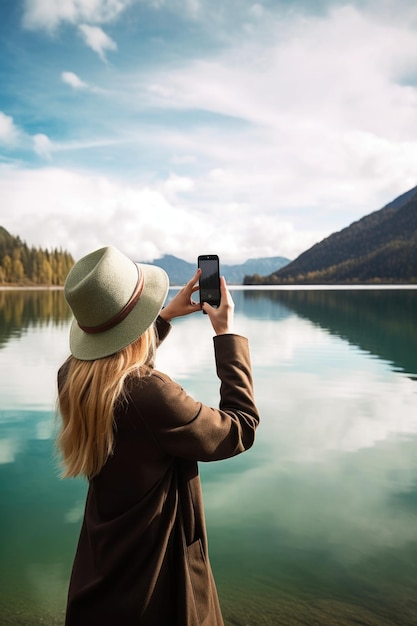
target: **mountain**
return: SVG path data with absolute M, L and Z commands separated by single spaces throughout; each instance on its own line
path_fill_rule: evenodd
M 241 264 L 232 265 L 222 264 L 220 258 L 220 273 L 225 277 L 228 284 L 242 284 L 245 276 L 250 273 L 261 275 L 270 274 L 278 268 L 283 267 L 291 261 L 284 257 L 266 257 L 268 258 L 250 259 Z M 170 255 L 166 255 L 151 262 L 156 265 L 164 269 L 168 273 L 171 285 L 183 285 L 191 278 L 196 269 L 196 263 L 190 263 L 174 256 Z
M 54 250 L 50 251 L 39 248 L 30 247 L 17 236 L 11 235 L 4 227 L 0 226 L 0 285 L 62 285 L 69 270 L 74 263 L 72 256 L 67 252 L 60 250 Z M 224 275 L 229 284 L 242 284 L 245 275 L 249 273 L 266 275 L 287 264 L 291 261 L 283 256 L 267 258 L 251 259 L 240 265 L 220 265 L 221 274 Z M 166 271 L 172 285 L 183 285 L 192 277 L 196 269 L 197 262 L 191 263 L 171 255 L 164 255 L 163 257 L 152 262 Z
M 245 284 L 277 284 L 376 283 L 417 283 L 417 186 L 397 198 L 383 208 L 364 217 L 347 227 L 316 244 L 284 267 L 279 268 L 270 275 L 258 276 L 246 276 L 244 280 Z

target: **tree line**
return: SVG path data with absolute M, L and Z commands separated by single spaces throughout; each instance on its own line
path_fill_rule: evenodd
M 74 262 L 73 257 L 67 252 L 60 249 L 47 250 L 40 247 L 30 247 L 18 237 L 10 235 L 4 228 L 0 227 L 0 285 L 37 286 L 63 286 L 66 277 Z

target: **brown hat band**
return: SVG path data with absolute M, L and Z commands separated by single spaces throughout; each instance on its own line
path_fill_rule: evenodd
M 139 267 L 137 265 L 138 275 L 138 279 L 134 290 L 128 302 L 119 313 L 108 321 L 98 326 L 84 326 L 78 323 L 80 329 L 89 334 L 100 333 L 112 329 L 124 320 L 132 310 L 137 303 L 141 295 L 144 285 L 144 277 Z

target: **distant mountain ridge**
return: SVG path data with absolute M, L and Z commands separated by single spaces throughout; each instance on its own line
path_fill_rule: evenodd
M 63 285 L 66 277 L 74 262 L 72 256 L 66 251 L 54 249 L 50 251 L 39 248 L 30 247 L 17 236 L 11 235 L 4 227 L 0 226 L 0 285 Z M 221 274 L 224 275 L 229 284 L 243 284 L 244 276 L 249 273 L 255 273 L 264 275 L 284 266 L 291 261 L 287 258 L 279 256 L 254 259 L 250 259 L 241 264 L 229 265 L 220 263 Z M 185 284 L 194 274 L 197 264 L 197 258 L 194 264 L 171 255 L 165 255 L 151 263 L 164 269 L 168 274 L 171 285 L 177 286 Z
M 334 233 L 313 246 L 283 268 L 279 268 L 271 274 L 262 277 L 246 276 L 244 280 L 245 284 L 257 284 L 366 283 L 417 283 L 417 186 L 400 196 L 381 209 L 371 213 L 338 232 Z
M 226 279 L 227 283 L 231 285 L 242 284 L 245 276 L 250 273 L 265 275 L 271 273 L 279 268 L 283 267 L 290 262 L 290 259 L 278 256 L 254 259 L 250 259 L 241 264 L 230 265 L 222 263 L 220 257 L 220 269 L 221 273 Z M 165 255 L 160 258 L 152 261 L 152 264 L 156 265 L 166 271 L 169 277 L 171 285 L 183 285 L 191 278 L 197 267 L 197 258 L 195 263 L 188 262 L 172 255 Z

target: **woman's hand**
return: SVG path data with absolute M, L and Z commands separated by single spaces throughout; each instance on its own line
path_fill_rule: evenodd
M 204 302 L 202 308 L 206 314 L 207 312 L 216 335 L 232 333 L 233 331 L 234 303 L 231 295 L 226 285 L 225 277 L 220 277 L 220 286 L 221 296 L 220 305 L 217 309 Z
M 200 289 L 198 282 L 202 270 L 198 269 L 192 279 L 186 283 L 184 287 L 178 291 L 169 303 L 161 310 L 160 317 L 169 322 L 174 318 L 187 315 L 201 310 L 200 303 L 196 302 L 192 299 L 192 294 Z

